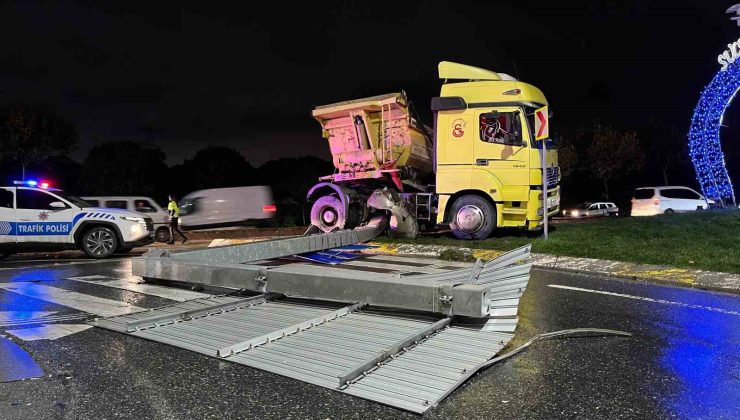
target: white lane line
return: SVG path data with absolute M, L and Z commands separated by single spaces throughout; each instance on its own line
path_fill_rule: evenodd
M 13 335 L 22 340 L 27 341 L 32 341 L 46 339 L 53 340 L 83 331 L 92 327 L 91 325 L 81 324 L 57 324 L 53 325 L 42 325 L 38 327 L 9 330 L 5 331 L 9 334 Z
M 31 325 L 35 325 L 52 323 L 68 321 L 83 320 L 87 319 L 91 315 L 79 313 L 77 314 L 64 315 L 45 317 L 27 321 L 4 322 L 0 322 L 0 327 L 10 327 Z
M 15 293 L 57 304 L 89 313 L 105 317 L 127 314 L 146 310 L 146 309 L 115 300 L 106 299 L 31 282 L 14 282 L 12 283 L 0 283 L 0 288 Z
M 24 270 L 36 268 L 61 267 L 71 265 L 78 265 L 99 264 L 121 262 L 123 259 L 109 259 L 105 260 L 83 261 L 67 262 L 27 266 L 7 267 L 0 268 L 0 271 L 20 270 Z
M 0 323 L 23 322 L 50 316 L 56 313 L 55 311 L 50 312 L 42 311 L 0 311 Z
M 680 302 L 670 301 L 639 296 L 623 294 L 611 292 L 561 285 L 552 284 L 548 284 L 548 287 L 576 291 L 593 293 L 639 300 L 658 303 L 674 305 L 688 308 L 705 310 L 727 314 L 740 316 L 740 312 L 728 310 L 720 308 L 703 306 L 702 305 L 690 304 Z
M 195 299 L 208 297 L 211 295 L 172 287 L 160 286 L 138 283 L 134 280 L 111 280 L 103 276 L 85 276 L 81 277 L 70 277 L 66 280 L 71 280 L 108 287 L 136 292 L 149 295 L 161 297 L 180 302 Z

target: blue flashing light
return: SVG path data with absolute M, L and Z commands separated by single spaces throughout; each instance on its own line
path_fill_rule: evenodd
M 740 87 L 740 59 L 729 65 L 725 70 L 720 70 L 703 91 L 694 112 L 689 133 L 689 153 L 696 171 L 697 179 L 705 197 L 720 202 L 737 204 L 731 180 L 725 165 L 725 158 L 720 146 L 720 129 L 725 111 L 734 98 Z
M 31 186 L 35 186 L 39 183 L 37 181 L 33 180 L 28 180 L 30 181 L 26 181 L 26 185 Z

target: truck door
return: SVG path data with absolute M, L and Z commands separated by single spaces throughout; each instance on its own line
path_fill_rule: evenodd
M 17 219 L 16 232 L 18 243 L 68 243 L 73 242 L 72 232 L 73 218 L 80 212 L 61 199 L 47 192 L 32 189 L 18 188 L 16 202 L 16 215 Z
M 16 223 L 15 197 L 14 188 L 0 188 L 0 247 L 2 246 L 16 243 L 15 225 Z
M 527 149 L 528 134 L 523 113 L 520 109 L 512 107 L 494 109 L 482 109 L 478 114 L 478 134 L 474 148 L 475 169 L 487 171 L 496 178 L 498 178 L 508 191 L 504 198 L 507 201 L 524 201 L 528 199 L 526 189 L 521 187 L 529 185 L 528 156 Z

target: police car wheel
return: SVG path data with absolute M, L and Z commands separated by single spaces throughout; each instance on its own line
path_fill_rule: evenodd
M 86 255 L 92 258 L 107 258 L 114 254 L 118 246 L 116 235 L 110 228 L 102 226 L 93 227 L 84 234 L 82 240 L 82 248 Z

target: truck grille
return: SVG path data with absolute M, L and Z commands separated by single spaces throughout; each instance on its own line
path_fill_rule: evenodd
M 154 230 L 154 226 L 153 222 L 151 218 L 144 218 L 147 230 L 148 231 L 152 231 Z
M 557 185 L 560 173 L 560 171 L 559 167 L 549 167 L 547 168 L 546 169 L 546 174 L 547 186 L 550 187 Z

